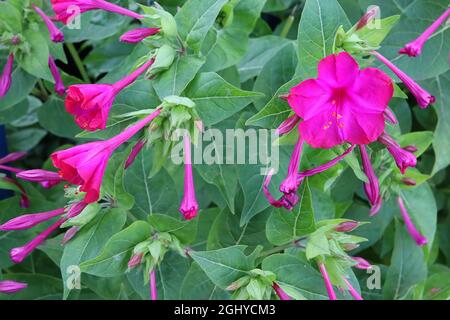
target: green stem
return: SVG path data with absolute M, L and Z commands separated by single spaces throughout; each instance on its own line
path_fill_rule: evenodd
M 285 38 L 286 38 L 289 33 L 295 19 L 295 14 L 297 10 L 297 4 L 293 9 L 286 22 L 280 34 L 280 37 Z
M 48 98 L 48 93 L 46 88 L 41 79 L 39 79 L 38 82 L 39 90 L 41 94 L 44 101 L 46 101 Z
M 260 257 L 266 257 L 271 255 L 277 253 L 284 251 L 289 248 L 294 247 L 304 248 L 304 246 L 299 244 L 301 243 L 300 242 L 306 238 L 303 237 L 285 245 L 275 247 L 269 250 L 261 252 Z
M 78 69 L 82 77 L 83 81 L 89 83 L 90 81 L 88 74 L 82 61 L 73 43 L 67 43 L 66 45 Z

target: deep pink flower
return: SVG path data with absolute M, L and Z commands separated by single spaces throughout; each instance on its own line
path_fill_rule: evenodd
M 61 218 L 54 224 L 44 231 L 31 241 L 24 246 L 12 249 L 10 253 L 11 259 L 14 263 L 20 263 L 33 251 L 41 244 L 46 240 L 51 233 L 57 229 L 65 222 L 66 218 Z
M 378 16 L 380 12 L 380 8 L 377 6 L 375 6 L 369 10 L 361 17 L 356 26 L 356 30 L 358 30 L 364 27 L 371 21 Z
M 56 15 L 56 19 L 64 24 L 68 23 L 79 14 L 89 11 L 99 9 L 131 17 L 137 19 L 142 19 L 143 16 L 134 12 L 111 3 L 103 0 L 51 0 L 51 4 Z
M 402 174 L 405 174 L 407 167 L 415 167 L 417 163 L 417 159 L 414 154 L 401 148 L 399 144 L 391 137 L 388 134 L 384 133 L 377 139 L 388 148 L 387 149 L 391 154 L 395 161 L 397 166 L 400 170 Z
M 372 266 L 368 261 L 361 257 L 352 257 L 352 258 L 357 264 L 355 266 L 356 268 L 364 270 L 367 270 L 372 268 Z
M 89 84 L 73 85 L 68 88 L 67 96 L 65 102 L 67 112 L 75 116 L 75 121 L 83 130 L 93 131 L 106 128 L 109 112 L 117 94 L 126 87 L 131 84 L 153 64 L 154 60 L 152 59 L 146 63 L 132 73 L 121 80 L 114 84 Z
M 160 28 L 138 28 L 128 31 L 121 36 L 120 39 L 121 42 L 132 43 L 137 43 L 145 39 L 146 38 L 156 34 L 160 31 Z
M 2 74 L 0 77 L 0 97 L 4 97 L 6 95 L 10 88 L 12 80 L 12 72 L 14 60 L 14 55 L 11 53 L 8 58 L 3 70 Z
M 331 55 L 320 61 L 318 68 L 318 78 L 305 80 L 291 90 L 288 100 L 291 107 L 303 120 L 299 125 L 300 134 L 307 143 L 315 148 L 330 148 L 348 142 L 352 144 L 367 144 L 375 141 L 384 130 L 385 123 L 383 114 L 393 95 L 393 84 L 391 79 L 380 70 L 373 68 L 360 69 L 354 58 L 347 53 L 343 52 L 337 55 Z
M 429 240 L 425 237 L 418 231 L 409 215 L 403 200 L 400 196 L 397 199 L 398 204 L 404 221 L 408 232 L 410 235 L 419 246 L 423 246 L 427 244 Z
M 9 280 L 3 280 L 5 281 L 0 281 L 0 293 L 4 293 L 9 294 L 17 292 L 22 290 L 28 287 L 29 286 L 25 283 L 18 282 Z
M 332 285 L 324 263 L 318 263 L 320 271 L 324 280 L 326 288 L 329 298 L 329 300 L 337 300 L 337 298 Z
M 61 177 L 55 172 L 39 169 L 33 169 L 35 170 L 30 170 L 22 171 L 16 174 L 16 177 L 23 180 L 40 183 L 44 188 L 50 188 L 58 184 L 62 181 Z
M 293 130 L 300 120 L 300 118 L 295 114 L 289 117 L 277 128 L 276 133 L 281 136 L 289 133 Z
M 334 230 L 338 232 L 350 232 L 357 228 L 360 224 L 359 222 L 355 221 L 345 221 L 347 222 L 343 222 L 336 226 Z
M 374 55 L 390 69 L 405 85 L 409 90 L 415 97 L 418 103 L 421 108 L 426 108 L 429 104 L 433 104 L 436 100 L 434 96 L 433 96 L 406 74 L 398 68 L 391 62 L 386 58 L 376 51 L 372 51 L 373 56 Z
M 118 135 L 108 140 L 87 143 L 61 151 L 57 151 L 50 156 L 55 167 L 60 169 L 59 174 L 65 180 L 73 184 L 80 185 L 80 191 L 87 193 L 83 202 L 88 203 L 96 202 L 98 200 L 103 177 L 109 159 L 113 152 L 122 144 L 128 140 L 160 114 L 161 110 L 158 109 L 149 116 L 128 128 Z
M 372 207 L 370 212 L 371 216 L 377 214 L 381 207 L 382 199 L 380 193 L 379 182 L 371 163 L 370 158 L 364 145 L 359 146 L 363 167 L 364 171 L 368 179 L 368 183 L 364 183 L 364 189 L 370 203 Z
M 134 146 L 131 151 L 124 165 L 125 169 L 132 165 L 138 155 L 145 145 L 146 144 L 146 140 L 144 139 L 140 139 Z
M 40 16 L 46 25 L 48 30 L 49 31 L 51 40 L 56 43 L 65 41 L 64 40 L 64 35 L 53 22 L 40 8 L 33 4 L 31 5 L 34 9 Z
M 48 64 L 52 75 L 55 81 L 55 87 L 54 85 L 55 92 L 61 96 L 63 96 L 66 90 L 60 73 L 53 58 L 54 57 L 49 56 Z
M 343 275 L 342 279 L 346 284 L 349 292 L 355 299 L 356 300 L 363 300 L 363 298 L 361 296 L 345 277 Z
M 447 18 L 450 14 L 450 8 L 448 8 L 442 15 L 421 34 L 418 38 L 411 42 L 405 45 L 405 47 L 399 50 L 399 54 L 405 54 L 411 57 L 415 57 L 420 55 L 423 47 L 426 42 L 439 27 Z
M 196 199 L 195 189 L 193 176 L 191 158 L 191 142 L 190 138 L 187 133 L 184 137 L 184 149 L 185 165 L 184 188 L 184 196 L 179 210 L 182 213 L 186 220 L 190 220 L 196 217 L 199 209 L 198 203 Z
M 19 230 L 28 229 L 33 227 L 41 223 L 49 220 L 53 218 L 61 215 L 65 212 L 65 208 L 61 208 L 55 210 L 44 212 L 33 214 L 28 214 L 17 217 L 8 221 L 0 226 L 0 230 L 3 231 Z
M 280 286 L 276 283 L 274 282 L 272 287 L 279 298 L 281 300 L 292 300 L 292 298 L 284 292 Z

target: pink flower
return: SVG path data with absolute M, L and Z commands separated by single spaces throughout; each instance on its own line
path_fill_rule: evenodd
M 65 24 L 69 23 L 73 19 L 79 14 L 89 11 L 99 9 L 123 15 L 128 16 L 132 18 L 138 19 L 142 19 L 144 17 L 134 12 L 111 3 L 103 0 L 51 0 L 51 4 L 56 15 L 56 19 L 61 22 Z
M 360 70 L 355 58 L 344 52 L 337 55 L 331 55 L 320 61 L 318 68 L 318 78 L 305 80 L 291 90 L 288 100 L 291 107 L 303 121 L 299 125 L 300 134 L 307 143 L 315 148 L 330 148 L 348 142 L 352 144 L 367 144 L 375 141 L 384 130 L 384 112 L 393 94 L 393 82 L 384 72 L 374 68 L 368 68 Z
M 386 146 L 388 150 L 391 154 L 395 161 L 397 166 L 400 170 L 402 174 L 405 174 L 407 167 L 415 167 L 417 163 L 417 159 L 414 154 L 401 148 L 399 144 L 391 137 L 388 134 L 384 133 L 379 137 L 379 141 Z
M 380 194 L 379 183 L 378 179 L 374 171 L 368 154 L 366 149 L 364 145 L 359 146 L 363 167 L 364 171 L 368 179 L 368 183 L 364 183 L 364 189 L 370 203 L 372 207 L 370 212 L 371 216 L 375 215 L 381 207 L 382 199 Z
M 380 8 L 377 6 L 375 6 L 369 10 L 361 17 L 356 26 L 356 30 L 362 29 L 364 27 L 371 21 L 376 17 L 378 16 L 380 12 Z
M 29 286 L 25 283 L 18 282 L 9 280 L 3 280 L 5 281 L 0 281 L 0 293 L 4 293 L 9 294 L 17 292 L 22 290 L 28 287 Z
M 400 196 L 397 199 L 398 204 L 404 221 L 408 232 L 417 244 L 419 246 L 423 246 L 427 244 L 429 240 L 425 237 L 418 231 L 409 215 L 403 200 Z
M 372 268 L 372 266 L 368 261 L 361 257 L 355 257 L 351 258 L 357 263 L 355 266 L 356 268 L 364 270 L 367 270 Z
M 44 188 L 50 188 L 60 183 L 62 180 L 58 173 L 50 171 L 38 169 L 33 169 L 35 170 L 30 170 L 22 171 L 16 174 L 16 177 L 23 180 L 40 183 Z
M 318 263 L 320 271 L 324 280 L 326 288 L 329 298 L 329 300 L 337 300 L 337 298 L 332 285 L 328 274 L 325 265 L 322 263 Z
M 274 282 L 272 287 L 279 298 L 281 300 L 292 300 L 292 298 L 284 292 L 280 286 L 276 283 Z
M 56 43 L 65 41 L 64 40 L 64 35 L 56 26 L 53 22 L 40 8 L 33 4 L 31 5 L 34 9 L 40 16 L 46 25 L 48 30 L 49 31 L 51 40 Z
M 159 28 L 136 28 L 125 33 L 120 37 L 120 41 L 128 43 L 137 43 L 141 41 L 150 36 L 157 34 L 160 30 Z
M 89 84 L 73 85 L 68 88 L 67 96 L 65 102 L 67 112 L 75 116 L 75 121 L 83 130 L 93 131 L 106 128 L 109 112 L 117 94 L 123 89 L 132 83 L 153 64 L 154 60 L 152 59 L 139 68 L 131 74 L 114 84 Z
M 415 81 L 402 71 L 386 58 L 376 51 L 372 51 L 373 56 L 374 55 L 390 69 L 405 85 L 409 90 L 415 97 L 418 103 L 421 108 L 426 108 L 429 104 L 433 104 L 436 100 L 434 96 L 433 96 L 419 85 Z
M 342 279 L 346 284 L 350 294 L 356 299 L 354 300 L 363 300 L 363 299 L 358 292 L 354 288 L 347 279 L 343 276 Z
M 125 169 L 132 165 L 138 155 L 145 145 L 146 144 L 146 140 L 144 139 L 140 139 L 135 145 L 131 151 L 125 163 Z
M 52 75 L 55 81 L 55 92 L 61 96 L 63 96 L 66 90 L 61 76 L 53 58 L 49 56 L 48 64 Z
M 359 222 L 355 221 L 345 221 L 347 222 L 343 222 L 336 226 L 334 230 L 338 232 L 350 232 L 357 228 L 360 224 Z
M 44 231 L 31 241 L 24 246 L 12 249 L 10 253 L 11 260 L 15 263 L 20 263 L 33 251 L 41 244 L 46 240 L 51 233 L 57 229 L 65 222 L 66 218 L 61 218 L 54 224 Z
M 12 71 L 14 60 L 14 55 L 11 53 L 8 58 L 3 70 L 2 74 L 0 78 L 0 97 L 4 97 L 6 95 L 10 88 L 12 80 Z
M 161 110 L 158 109 L 149 116 L 128 128 L 118 135 L 106 141 L 100 141 L 83 144 L 66 150 L 54 152 L 51 156 L 54 167 L 60 169 L 59 174 L 65 180 L 73 184 L 80 185 L 80 191 L 87 193 L 83 202 L 88 203 L 96 202 L 98 200 L 103 177 L 109 159 L 113 152 L 122 144 L 128 140 L 160 114 Z
M 190 138 L 187 133 L 184 137 L 184 149 L 185 165 L 184 188 L 184 196 L 179 210 L 182 213 L 186 220 L 190 220 L 196 217 L 199 209 L 199 207 L 196 199 L 194 183 L 192 168 L 191 157 L 191 143 Z
M 19 230 L 28 229 L 33 227 L 41 223 L 49 220 L 53 218 L 62 215 L 65 211 L 64 207 L 56 210 L 39 213 L 33 214 L 28 214 L 17 217 L 1 225 L 0 226 L 0 230 L 3 231 Z
M 399 54 L 405 54 L 411 57 L 416 57 L 420 55 L 423 47 L 426 42 L 439 27 L 447 18 L 450 14 L 450 8 L 448 8 L 442 15 L 421 34 L 418 38 L 411 42 L 405 45 L 405 47 L 399 50 Z
M 300 120 L 300 119 L 296 114 L 294 115 L 289 117 L 276 129 L 277 134 L 281 136 L 289 133 L 293 130 Z

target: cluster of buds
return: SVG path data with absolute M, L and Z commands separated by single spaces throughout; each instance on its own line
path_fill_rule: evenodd
M 231 284 L 226 289 L 229 291 L 233 291 L 232 298 L 236 300 L 270 300 L 274 292 L 281 300 L 289 300 L 291 299 L 283 290 L 278 283 L 275 282 L 276 278 L 275 274 L 271 272 L 258 269 L 253 269 L 245 276 L 240 278 Z

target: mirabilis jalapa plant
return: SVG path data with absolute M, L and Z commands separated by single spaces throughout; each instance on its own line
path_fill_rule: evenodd
M 66 259 L 94 224 L 98 224 L 115 210 L 125 213 L 123 223 L 94 251 L 76 262 L 83 272 L 101 277 L 129 277 L 134 284 L 149 286 L 151 300 L 167 298 L 163 279 L 168 263 L 172 269 L 191 263 L 186 278 L 176 285 L 187 289 L 202 282 L 221 290 L 222 298 L 300 300 L 312 298 L 310 291 L 322 299 L 364 299 L 352 268 L 373 271 L 373 266 L 356 251 L 369 238 L 357 236 L 360 227 L 371 229 L 371 223 L 342 217 L 349 204 L 338 214 L 321 213 L 321 218 L 314 217 L 315 180 L 348 164 L 362 182 L 362 190 L 371 208 L 368 222 L 383 214 L 383 205 L 394 197 L 405 230 L 418 246 L 413 248 L 430 254 L 433 241 L 417 222 L 414 208 L 403 192 L 423 182 L 415 167 L 425 147 L 398 139 L 394 128 L 400 123 L 389 106 L 394 98 L 403 94 L 392 76 L 396 76 L 423 109 L 435 103 L 437 99 L 381 53 L 380 45 L 392 26 L 386 23 L 399 17 L 382 18 L 381 28 L 374 30 L 370 27 L 380 14 L 378 7 L 371 8 L 353 27 L 336 26 L 332 51 L 322 57 L 312 67 L 318 72 L 316 77 L 304 78 L 291 85 L 275 99 L 289 106 L 289 115 L 276 130 L 281 142 L 295 140 L 286 175 L 278 187 L 281 195 L 278 199 L 270 189 L 275 170 L 270 170 L 259 188 L 270 204 L 265 232 L 270 244 L 252 241 L 247 232 L 261 232 L 251 228 L 254 220 L 241 222 L 244 231 L 213 233 L 198 243 L 198 234 L 240 224 L 226 215 L 228 209 L 214 214 L 208 206 L 217 190 L 226 195 L 227 204 L 220 202 L 219 208 L 227 206 L 235 215 L 244 210 L 239 202 L 250 195 L 250 191 L 236 187 L 229 193 L 233 180 L 226 167 L 220 168 L 220 181 L 212 192 L 203 185 L 217 179 L 193 164 L 193 150 L 205 125 L 212 126 L 233 114 L 215 117 L 222 105 L 214 99 L 233 100 L 226 108 L 240 110 L 252 101 L 254 93 L 241 90 L 224 80 L 233 78 L 210 61 L 216 57 L 223 65 L 232 66 L 227 60 L 241 53 L 223 49 L 225 39 L 256 23 L 239 24 L 242 18 L 265 4 L 249 5 L 252 0 L 211 1 L 189 0 L 174 16 L 158 4 L 125 6 L 102 0 L 68 0 L 26 1 L 21 9 L 8 2 L 4 7 L 23 18 L 23 24 L 35 30 L 46 30 L 47 69 L 32 73 L 24 61 L 31 51 L 29 37 L 8 23 L 2 28 L 1 42 L 8 52 L 0 83 L 0 97 L 7 97 L 12 86 L 14 65 L 18 56 L 20 67 L 37 77 L 54 82 L 54 93 L 64 98 L 65 115 L 85 132 L 79 135 L 94 140 L 53 151 L 45 168 L 27 170 L 11 166 L 9 162 L 20 161 L 26 154 L 13 152 L 0 160 L 0 169 L 16 176 L 2 176 L 4 185 L 20 194 L 22 207 L 33 205 L 32 192 L 25 181 L 37 183 L 58 197 L 57 205 L 1 221 L 0 230 L 6 232 L 33 229 L 39 231 L 26 244 L 9 250 L 13 263 L 21 263 L 39 248 L 45 251 L 45 242 L 53 234 L 65 230 L 59 241 L 63 245 Z M 132 58 L 118 74 L 107 74 L 108 81 L 94 83 L 80 71 L 85 83 L 74 82 L 59 71 L 56 61 L 62 57 L 50 54 L 67 39 L 66 27 L 81 15 L 107 13 L 131 23 L 115 41 L 134 48 Z M 179 183 L 179 214 L 147 212 L 148 217 L 134 216 L 133 206 L 142 206 L 142 199 L 133 199 L 134 194 L 125 191 L 123 180 L 129 177 L 152 181 L 162 170 Z M 420 37 L 399 50 L 408 59 L 419 56 L 426 43 L 449 16 L 449 8 Z M 122 108 L 124 96 L 132 97 L 141 85 L 151 92 L 145 107 Z M 172 137 L 181 139 L 184 175 L 166 161 L 177 143 Z M 27 284 L 15 278 L 0 280 L 0 292 L 10 294 L 26 290 Z M 294 277 L 304 275 L 319 281 L 310 289 Z M 197 30 L 190 20 L 205 19 L 202 9 L 212 17 Z M 298 9 L 297 3 L 282 33 L 286 35 Z M 146 196 L 152 212 L 151 190 L 156 190 L 161 186 L 149 184 Z M 322 152 L 333 155 L 311 161 L 309 157 Z M 151 153 L 152 165 L 147 169 L 144 157 Z M 290 230 L 290 238 L 279 238 L 284 228 Z M 187 65 L 196 70 L 191 74 L 183 73 Z M 68 9 L 74 6 L 79 8 L 75 15 Z M 236 203 L 229 205 L 229 197 L 236 197 Z M 206 226 L 207 219 L 214 219 L 214 224 Z M 66 77 L 71 84 L 66 87 L 63 81 Z M 237 107 L 244 98 L 249 102 Z M 239 123 L 244 118 L 230 118 Z M 249 241 L 252 251 L 243 244 Z M 283 270 L 293 265 L 299 268 Z

